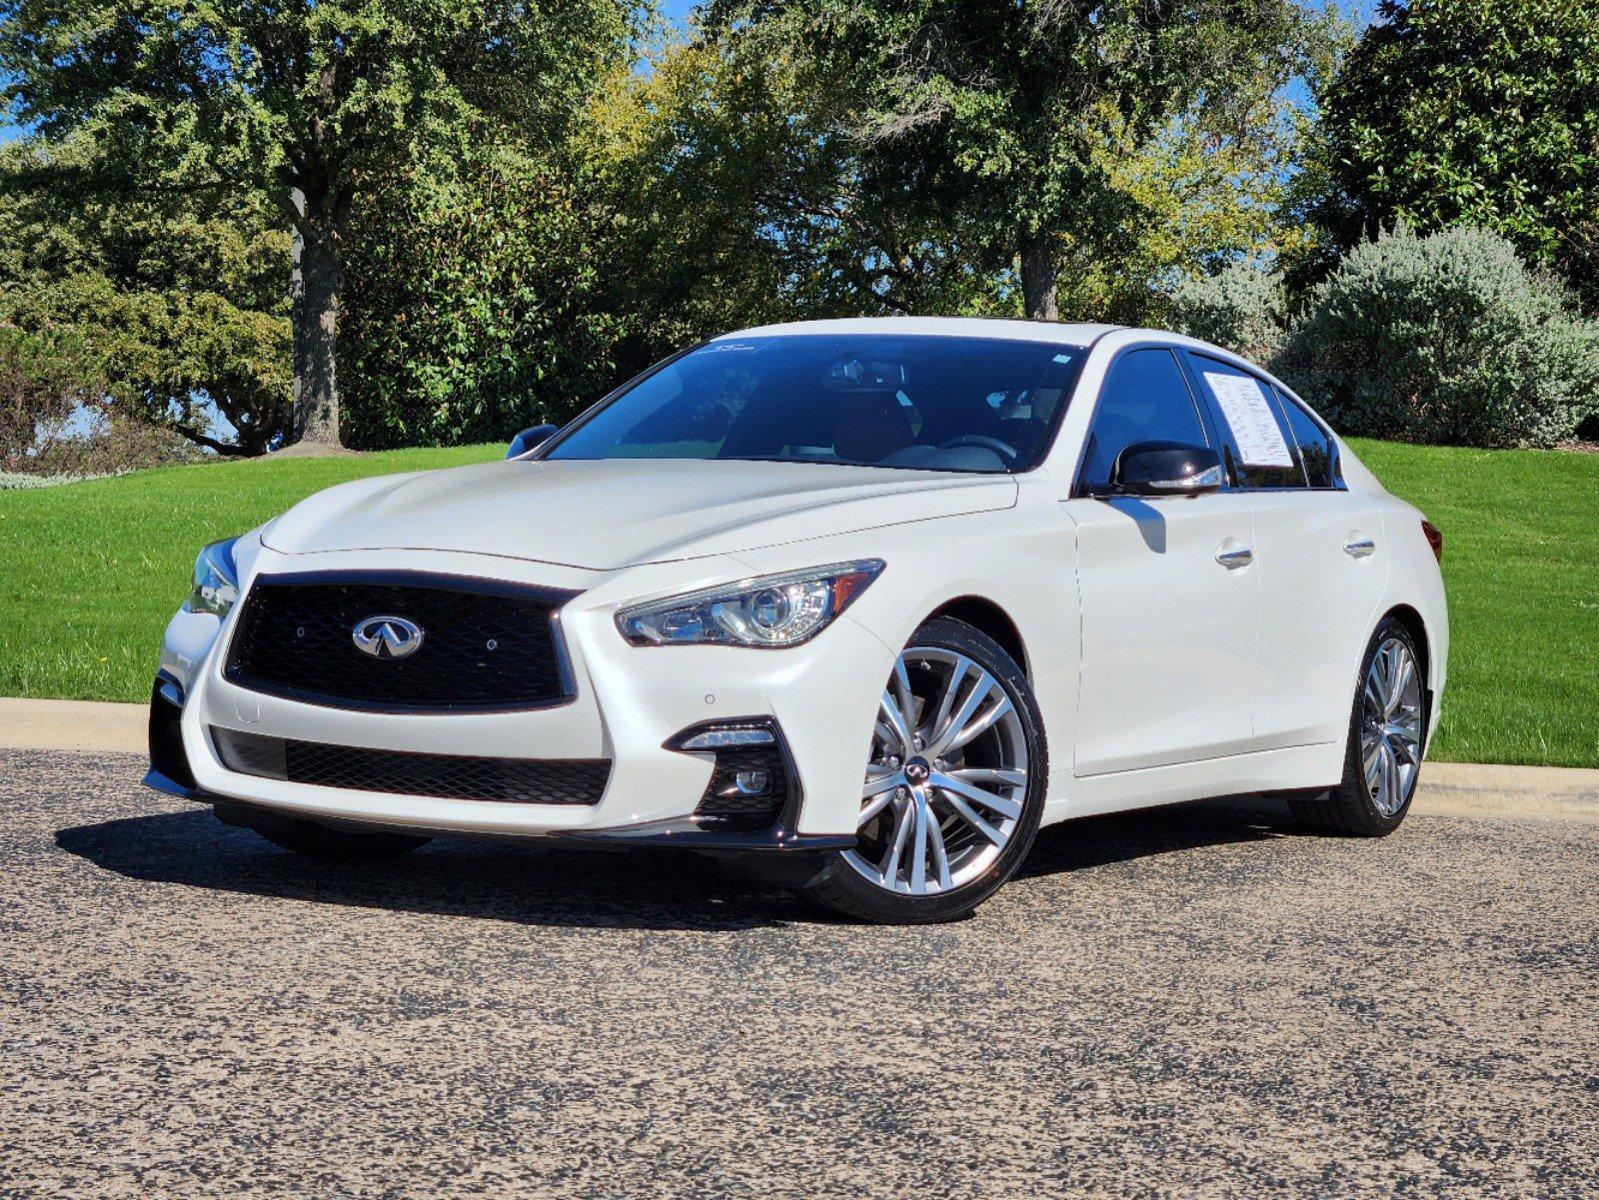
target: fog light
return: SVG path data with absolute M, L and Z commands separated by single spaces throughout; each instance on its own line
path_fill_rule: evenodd
M 778 821 L 788 806 L 798 807 L 799 789 L 780 731 L 769 716 L 705 723 L 686 729 L 665 743 L 666 749 L 710 755 L 713 763 L 712 773 L 693 815 L 700 823 L 726 828 L 753 830 L 766 829 Z
M 733 789 L 738 795 L 750 797 L 762 796 L 768 792 L 771 782 L 771 774 L 767 769 L 738 771 L 733 777 Z

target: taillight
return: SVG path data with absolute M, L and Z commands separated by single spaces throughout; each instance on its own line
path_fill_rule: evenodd
M 1443 537 L 1441 531 L 1424 518 L 1421 522 L 1422 531 L 1436 558 L 1441 564 L 1443 549 Z

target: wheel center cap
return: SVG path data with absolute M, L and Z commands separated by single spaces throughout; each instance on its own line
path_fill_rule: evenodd
M 920 784 L 926 782 L 930 775 L 930 768 L 928 762 L 922 757 L 913 757 L 905 763 L 904 772 L 906 779 L 913 784 Z

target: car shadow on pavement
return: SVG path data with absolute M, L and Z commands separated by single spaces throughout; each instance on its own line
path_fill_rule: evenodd
M 724 874 L 711 859 L 685 851 L 628 852 L 565 846 L 555 849 L 497 841 L 441 838 L 410 854 L 374 863 L 320 863 L 277 848 L 250 831 L 221 823 L 206 808 L 123 819 L 57 830 L 56 845 L 100 867 L 129 878 L 275 898 L 552 926 L 728 930 L 788 924 L 809 919 L 809 910 L 788 894 L 760 889 Z
M 1081 870 L 1207 846 L 1253 842 L 1304 833 L 1283 801 L 1259 796 L 1241 796 L 1153 808 L 1071 821 L 1042 830 L 1016 878 L 1036 877 Z
M 54 838 L 59 848 L 123 877 L 274 898 L 552 926 L 609 928 L 732 930 L 833 920 L 792 895 L 720 867 L 714 860 L 685 851 L 608 851 L 566 846 L 555 849 L 491 841 L 440 839 L 409 855 L 373 864 L 320 864 L 276 848 L 249 831 L 221 823 L 204 809 L 114 820 L 61 829 Z M 1253 841 L 1293 832 L 1282 803 L 1246 798 L 1093 818 L 1043 830 L 1021 873 L 1022 878 L 1059 874 L 1210 845 Z

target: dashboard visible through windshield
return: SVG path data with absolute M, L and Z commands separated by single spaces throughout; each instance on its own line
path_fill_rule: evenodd
M 1086 352 L 1082 347 L 1039 341 L 945 336 L 873 334 L 839 335 L 810 334 L 726 339 L 705 344 L 664 365 L 559 436 L 541 457 L 557 460 L 639 458 L 767 460 L 994 473 L 1026 471 L 1042 460 L 1056 429 Z

